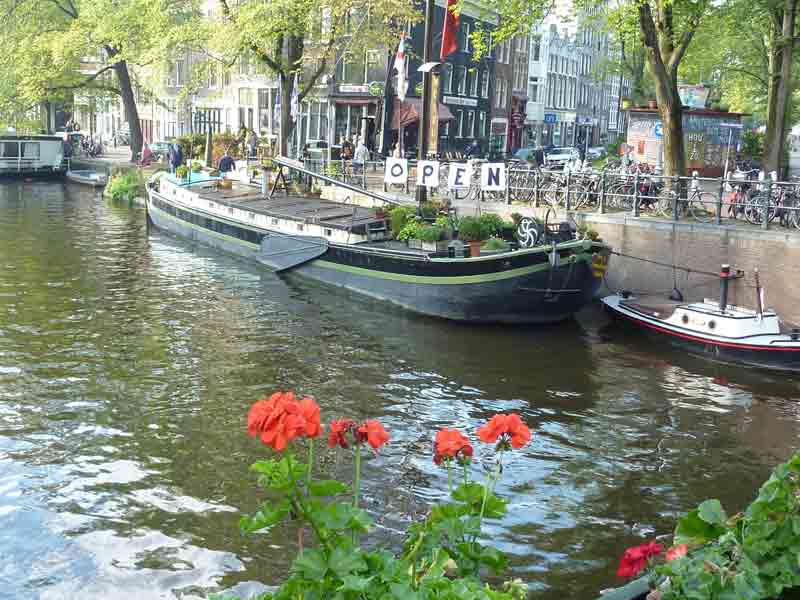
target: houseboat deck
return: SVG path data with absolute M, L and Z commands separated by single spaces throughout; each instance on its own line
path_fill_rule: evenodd
M 272 197 L 265 197 L 253 186 L 235 182 L 232 189 L 217 188 L 210 185 L 197 190 L 199 197 L 205 200 L 277 218 L 294 220 L 299 222 L 347 230 L 356 228 L 385 226 L 385 219 L 377 218 L 375 209 L 356 205 L 347 205 L 331 201 L 297 195 L 286 195 L 279 193 Z

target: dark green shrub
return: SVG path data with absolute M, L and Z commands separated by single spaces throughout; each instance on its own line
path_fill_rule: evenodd
M 390 216 L 390 222 L 391 230 L 395 238 L 398 238 L 399 233 L 403 228 L 410 217 L 415 216 L 416 211 L 413 207 L 407 206 L 397 206 L 392 209 L 389 214 Z
M 416 233 L 416 238 L 426 242 L 436 242 L 442 239 L 444 231 L 442 228 L 436 225 L 423 225 Z
M 461 219 L 459 223 L 459 238 L 465 241 L 481 241 L 487 239 L 491 234 L 488 229 L 488 226 L 479 218 L 467 216 Z
M 487 242 L 481 247 L 487 250 L 501 250 L 505 251 L 509 249 L 508 243 L 498 237 L 492 237 L 487 240 Z
M 144 196 L 146 192 L 144 186 L 144 182 L 138 170 L 132 170 L 121 175 L 117 175 L 112 178 L 108 186 L 108 193 L 113 200 L 132 200 L 138 196 Z
M 502 233 L 504 226 L 504 220 L 499 215 L 491 213 L 485 213 L 479 218 L 485 228 L 488 236 L 500 235 Z

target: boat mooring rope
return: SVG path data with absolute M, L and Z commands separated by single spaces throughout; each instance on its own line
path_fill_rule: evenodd
M 685 267 L 671 263 L 667 263 L 626 254 L 612 250 L 610 253 L 614 255 L 664 267 L 676 270 L 680 270 L 690 274 L 693 273 L 709 276 L 710 277 L 719 278 L 719 272 L 711 272 Z

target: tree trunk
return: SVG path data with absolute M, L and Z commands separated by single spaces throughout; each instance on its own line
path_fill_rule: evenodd
M 135 97 L 130 78 L 126 61 L 120 61 L 114 64 L 114 71 L 116 75 L 125 112 L 126 119 L 129 125 L 130 135 L 131 157 L 131 162 L 136 162 L 139 158 L 143 143 L 143 137 Z
M 769 84 L 767 89 L 766 132 L 764 143 L 764 154 L 761 161 L 765 160 L 771 151 L 771 147 L 776 144 L 779 145 L 776 129 L 777 101 L 778 94 L 780 53 L 776 46 L 780 33 L 775 27 L 770 36 L 768 58 L 768 80 Z
M 785 0 L 781 34 L 779 39 L 780 57 L 780 74 L 777 84 L 775 104 L 774 134 L 765 153 L 765 166 L 768 171 L 777 170 L 781 176 L 781 160 L 787 133 L 786 123 L 792 89 L 792 65 L 796 11 L 798 0 Z

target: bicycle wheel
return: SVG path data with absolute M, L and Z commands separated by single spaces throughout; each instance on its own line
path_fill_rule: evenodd
M 550 206 L 555 207 L 559 206 L 561 199 L 561 192 L 559 184 L 555 181 L 551 181 L 544 186 L 541 193 L 541 197 L 544 202 Z
M 633 206 L 633 197 L 628 185 L 626 184 L 618 184 L 611 187 L 609 190 L 606 205 L 615 210 L 626 211 L 630 211 Z
M 748 222 L 755 225 L 761 225 L 766 217 L 767 221 L 770 222 L 776 217 L 776 208 L 771 201 L 767 205 L 767 195 L 762 192 L 749 198 L 744 211 L 745 217 Z
M 717 198 L 712 194 L 705 192 L 697 192 L 690 197 L 689 202 L 689 212 L 696 221 L 705 223 L 710 221 L 714 218 L 716 211 Z
M 662 188 L 659 193 L 654 208 L 654 212 L 659 216 L 666 218 L 672 219 L 674 215 L 674 202 L 675 194 L 670 190 L 666 188 Z

